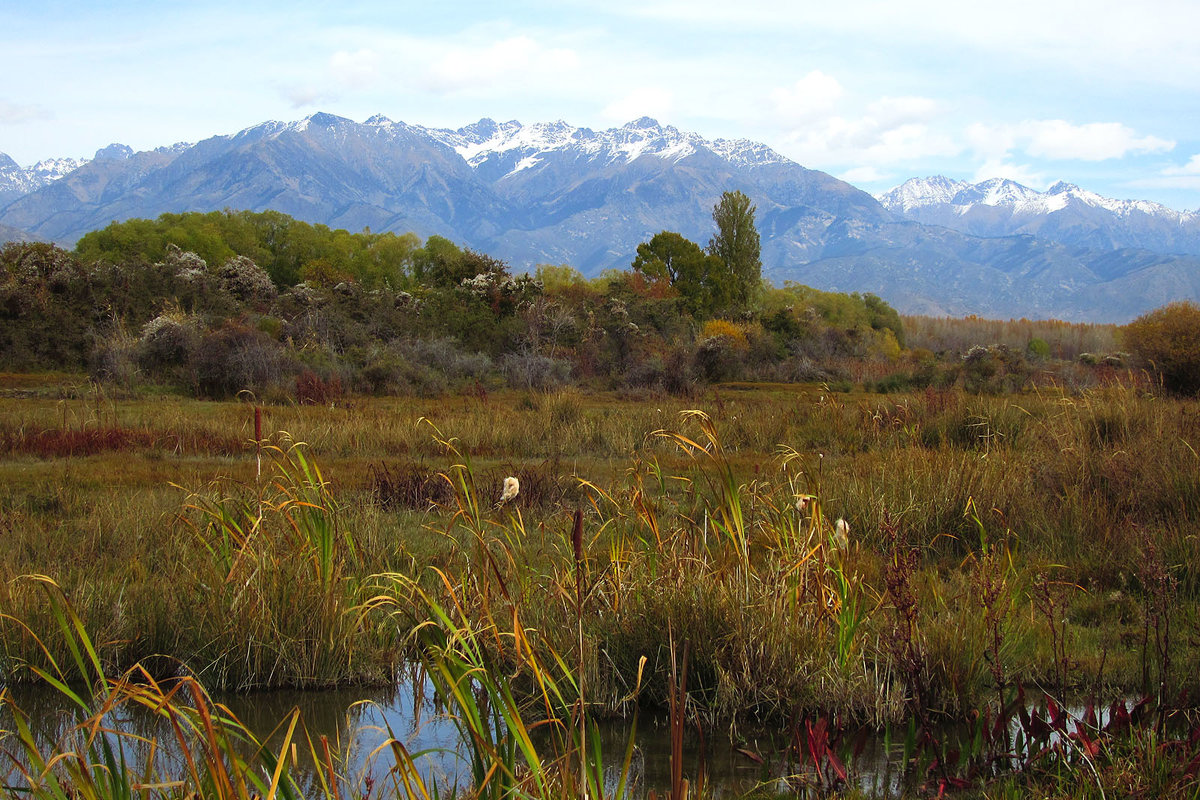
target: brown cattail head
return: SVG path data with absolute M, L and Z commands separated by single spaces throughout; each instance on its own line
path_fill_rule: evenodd
M 582 508 L 577 508 L 575 512 L 573 529 L 572 534 L 572 542 L 576 563 L 579 564 L 583 562 L 583 515 Z
M 262 442 L 262 407 L 254 406 L 254 420 L 255 442 Z

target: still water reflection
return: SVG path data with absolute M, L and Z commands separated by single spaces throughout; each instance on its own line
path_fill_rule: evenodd
M 278 691 L 244 694 L 214 695 L 213 700 L 224 705 L 257 737 L 277 753 L 284 736 L 288 715 L 299 708 L 304 731 L 320 753 L 319 737 L 327 737 L 343 786 L 350 794 L 387 796 L 395 760 L 386 743 L 393 738 L 403 743 L 411 754 L 423 753 L 421 763 L 426 780 L 436 780 L 443 789 L 465 788 L 470 777 L 454 723 L 435 709 L 431 684 L 421 671 L 413 669 L 394 686 L 382 689 L 344 689 L 306 692 Z M 737 797 L 761 785 L 779 791 L 795 791 L 801 784 L 784 780 L 802 769 L 786 756 L 788 740 L 767 734 L 732 741 L 726 736 L 710 734 L 702 741 L 693 729 L 684 741 L 684 774 L 694 788 L 699 778 L 714 797 Z M 650 788 L 664 794 L 670 787 L 670 733 L 666 721 L 643 718 L 638 723 L 631 784 L 634 796 L 644 796 Z M 74 723 L 61 696 L 51 691 L 23 687 L 13 692 L 18 706 L 28 714 L 40 739 L 48 744 L 70 739 Z M 166 722 L 128 707 L 105 721 L 111 727 L 157 743 L 159 772 L 183 771 L 181 752 L 171 750 L 175 737 Z M 898 755 L 877 737 L 863 738 L 854 766 L 856 781 L 871 793 L 891 793 Z M 613 785 L 628 742 L 629 725 L 620 721 L 600 726 L 604 762 L 613 765 Z M 294 776 L 301 789 L 311 796 L 319 793 L 318 767 L 307 753 L 308 745 L 303 734 L 296 737 Z M 131 764 L 144 761 L 147 749 L 123 738 Z M 0 710 L 0 730 L 12 730 L 11 720 Z M 7 773 L 10 764 L 1 764 L 0 775 Z

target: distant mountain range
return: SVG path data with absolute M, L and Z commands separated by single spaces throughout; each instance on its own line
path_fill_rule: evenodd
M 486 119 L 457 130 L 426 128 L 375 116 L 361 123 L 320 112 L 297 122 L 267 122 L 230 135 L 138 153 L 113 144 L 86 162 L 46 161 L 27 171 L 0 155 L 0 237 L 10 228 L 70 247 L 83 234 L 117 220 L 185 211 L 273 209 L 335 227 L 441 235 L 509 261 L 519 271 L 543 263 L 567 263 L 590 275 L 608 267 L 628 267 L 637 245 L 661 230 L 674 230 L 704 245 L 712 233 L 711 209 L 724 190 L 740 189 L 757 205 L 765 276 L 778 283 L 791 279 L 826 290 L 875 292 L 904 312 L 1122 321 L 1172 300 L 1200 297 L 1200 247 L 1195 214 L 1181 214 L 1150 203 L 1117 203 L 1063 184 L 1043 194 L 1007 181 L 969 185 L 940 178 L 910 181 L 878 199 L 825 173 L 804 168 L 764 146 L 747 140 L 711 140 L 644 118 L 601 132 L 560 122 L 528 125 Z
M 1042 193 L 1002 178 L 971 184 L 939 176 L 911 179 L 878 198 L 885 208 L 909 219 L 926 224 L 939 225 L 976 236 L 993 237 L 1027 234 L 1073 246 L 1102 250 L 1138 248 L 1164 254 L 1200 255 L 1200 212 L 1180 212 L 1152 202 L 1109 199 L 1061 181 Z

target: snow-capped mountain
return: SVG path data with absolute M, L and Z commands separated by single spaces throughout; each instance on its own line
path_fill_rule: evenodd
M 1177 211 L 1149 201 L 1110 199 L 1065 182 L 1057 182 L 1043 193 L 1002 178 L 974 184 L 936 176 L 909 180 L 878 198 L 884 207 L 907 218 L 926 224 L 940 225 L 977 236 L 1005 236 L 1027 234 L 1069 245 L 1111 250 L 1126 247 L 1141 248 L 1160 253 L 1200 255 L 1200 212 Z
M 0 152 L 0 206 L 17 197 L 27 194 L 62 178 L 87 162 L 87 159 L 65 158 L 55 158 L 43 160 L 27 168 L 22 168 L 8 155 Z
M 606 165 L 631 162 L 644 155 L 677 162 L 702 150 L 710 152 L 739 167 L 788 162 L 785 158 L 761 144 L 742 139 L 708 141 L 696 133 L 682 132 L 672 126 L 662 126 L 653 118 L 643 117 L 621 127 L 597 132 L 590 129 L 575 127 L 561 121 L 523 126 L 515 120 L 499 124 L 486 118 L 475 124 L 453 131 L 446 129 L 428 129 L 429 134 L 450 146 L 474 168 L 493 175 L 508 167 L 502 177 L 531 168 L 557 154 L 569 152 L 572 158 L 582 158 L 593 163 Z
M 823 172 L 806 169 L 756 142 L 710 139 L 644 118 L 600 132 L 559 121 L 526 125 L 484 119 L 459 129 L 428 128 L 375 116 L 362 123 L 320 112 L 300 120 L 264 122 L 235 133 L 138 153 L 118 144 L 0 208 L 0 224 L 66 245 L 112 221 L 184 211 L 275 210 L 309 222 L 347 229 L 437 234 L 508 261 L 519 272 L 543 263 L 570 264 L 587 274 L 629 265 L 638 244 L 665 229 L 705 244 L 713 232 L 711 212 L 724 190 L 741 190 L 756 204 L 765 276 L 777 283 L 792 280 L 828 290 L 877 293 L 903 312 L 958 315 L 1019 316 L 1120 321 L 1175 299 L 1200 298 L 1200 258 L 1162 254 L 1113 244 L 1069 246 L 1046 238 L 985 232 L 983 238 L 952 230 L 949 222 L 1009 226 L 1013 220 L 1041 220 L 1039 237 L 1065 216 L 1032 211 L 1053 203 L 1087 210 L 1097 230 L 1116 214 L 1073 186 L 1042 194 L 1005 180 L 972 185 L 939 178 L 907 183 L 884 198 L 895 214 L 868 194 Z M 936 226 L 910 220 L 921 214 L 937 215 Z M 20 168 L 0 160 L 0 175 L 8 174 Z M 1134 209 L 1124 219 L 1139 220 L 1150 212 Z

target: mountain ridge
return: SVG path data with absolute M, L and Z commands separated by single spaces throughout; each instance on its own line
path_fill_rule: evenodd
M 917 222 L 944 226 L 971 235 L 991 237 L 1029 234 L 1065 244 L 1107 250 L 1129 247 L 1167 254 L 1200 255 L 1200 211 L 1178 211 L 1150 201 L 1111 199 L 1060 180 L 1043 193 L 1007 179 L 994 178 L 974 184 L 939 176 L 913 178 L 878 196 L 882 205 L 894 213 Z
M 1061 242 L 1025 231 L 987 238 L 890 210 L 869 194 L 826 173 L 802 167 L 761 144 L 743 139 L 707 139 L 645 117 L 600 132 L 559 121 L 526 125 L 485 119 L 457 129 L 427 128 L 374 115 L 362 123 L 319 112 L 293 122 L 267 121 L 231 134 L 135 153 L 120 145 L 0 207 L 0 224 L 65 244 L 112 221 L 175 212 L 229 209 L 277 210 L 309 222 L 350 229 L 438 234 L 509 261 L 519 271 L 542 263 L 568 263 L 591 275 L 609 267 L 627 267 L 638 244 L 661 230 L 673 230 L 704 245 L 711 233 L 711 209 L 724 190 L 742 190 L 757 204 L 765 276 L 777 282 L 791 280 L 827 289 L 876 293 L 903 311 L 1119 321 L 1158 305 L 1160 296 L 1200 297 L 1200 257 L 1159 254 L 1115 241 L 1089 245 Z M 973 190 L 996 203 L 974 207 L 1004 211 L 1001 201 L 1031 200 L 1033 191 L 1010 182 Z M 941 178 L 941 191 L 952 199 L 969 185 Z

